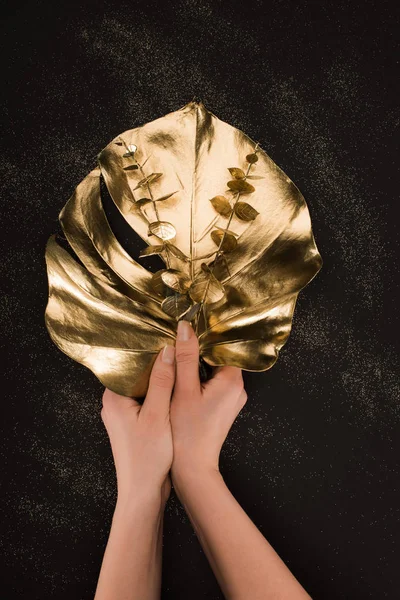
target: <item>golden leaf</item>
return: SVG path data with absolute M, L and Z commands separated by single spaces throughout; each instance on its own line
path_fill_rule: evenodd
M 45 251 L 49 283 L 49 299 L 46 311 L 46 325 L 53 340 L 67 355 L 90 368 L 107 387 L 125 396 L 142 396 L 146 393 L 151 368 L 158 353 L 166 344 L 173 344 L 176 336 L 177 318 L 166 313 L 161 306 L 175 292 L 164 283 L 165 271 L 176 270 L 186 278 L 167 282 L 184 290 L 191 280 L 189 295 L 196 304 L 178 317 L 191 319 L 198 336 L 201 356 L 210 365 L 231 365 L 254 371 L 266 370 L 272 366 L 290 333 L 294 308 L 299 291 L 316 275 L 322 263 L 312 232 L 309 214 L 304 198 L 296 187 L 263 150 L 242 132 L 217 118 L 200 103 L 192 102 L 181 109 L 155 121 L 125 132 L 109 143 L 98 155 L 99 166 L 85 177 L 61 212 L 60 219 L 64 234 L 79 262 L 51 238 Z M 111 229 L 103 209 L 100 190 L 101 179 L 126 222 L 149 245 L 159 223 L 166 223 L 170 235 L 173 227 L 175 254 L 168 245 L 162 255 L 167 267 L 154 275 L 125 252 Z M 237 251 L 227 254 L 215 242 L 223 240 L 216 226 L 220 218 L 209 199 L 224 193 L 228 170 L 233 163 L 246 172 L 246 180 L 233 178 L 229 187 L 235 194 L 231 205 L 243 201 L 241 196 L 252 191 L 251 204 L 259 214 L 253 222 L 235 220 Z M 132 185 L 135 174 L 126 170 L 123 155 L 130 144 L 138 147 L 135 156 L 141 179 Z M 133 187 L 141 190 L 148 199 L 160 199 L 179 189 L 173 202 L 146 202 L 146 215 L 135 199 Z M 218 255 L 224 257 L 205 269 L 200 266 L 204 260 L 211 262 Z M 247 177 L 263 177 L 254 189 L 248 182 Z M 204 298 L 207 310 L 202 310 Z
M 220 229 L 217 229 L 211 232 L 211 237 L 215 244 L 225 253 L 231 252 L 236 249 L 237 245 L 237 240 L 233 232 L 228 231 L 226 232 Z
M 228 168 L 229 171 L 234 178 L 235 179 L 242 179 L 246 177 L 246 175 L 244 171 L 242 169 L 238 168 Z
M 252 206 L 245 202 L 240 202 L 240 201 L 235 204 L 234 211 L 236 216 L 240 219 L 246 221 L 251 221 L 255 219 L 259 213 L 259 212 L 255 210 Z
M 138 206 L 142 206 L 152 202 L 152 200 L 148 198 L 144 197 L 135 201 L 135 205 Z
M 218 266 L 217 271 L 219 276 L 219 280 L 225 279 L 227 276 L 231 278 L 231 275 L 225 254 L 222 252 L 217 253 L 215 258 L 210 264 L 209 262 L 209 267 L 214 270 Z
M 161 197 L 154 200 L 155 202 L 159 202 L 164 201 L 168 199 L 173 196 L 173 195 L 177 193 L 176 190 L 175 192 L 169 193 Z
M 255 191 L 255 190 L 254 186 L 253 186 L 246 181 L 242 179 L 236 179 L 231 181 L 230 182 L 229 180 L 227 184 L 230 190 L 235 192 L 239 192 L 243 194 L 251 193 Z
M 160 178 L 162 175 L 162 173 L 153 173 L 140 180 L 134 189 L 134 191 L 140 187 L 146 186 Z
M 228 216 L 232 213 L 232 208 L 229 202 L 224 196 L 220 195 L 213 197 L 210 201 L 216 211 L 220 214 L 224 216 Z
M 149 225 L 148 235 L 154 235 L 165 241 L 174 239 L 176 235 L 176 231 L 174 226 L 171 223 L 163 221 L 155 221 Z
M 163 297 L 167 295 L 167 287 L 164 281 L 163 280 L 162 275 L 165 271 L 165 269 L 161 269 L 154 273 L 151 279 L 151 286 L 154 291 L 159 295 Z
M 202 271 L 198 276 L 189 289 L 189 294 L 193 301 L 200 303 L 204 302 L 206 304 L 218 302 L 220 300 L 225 296 L 224 286 L 220 283 L 212 273 L 207 271 Z
M 160 271 L 161 278 L 165 285 L 170 288 L 180 293 L 184 293 L 190 288 L 191 282 L 190 278 L 186 275 L 180 271 L 173 269 L 169 269 Z
M 176 319 L 178 319 L 190 310 L 192 303 L 188 296 L 176 293 L 164 299 L 161 305 L 163 311 L 168 315 Z
M 195 303 L 184 313 L 180 314 L 180 319 L 183 320 L 190 322 L 196 317 L 201 308 L 201 303 Z
M 207 274 L 211 274 L 212 272 L 212 270 L 208 264 L 203 262 L 202 264 L 201 262 L 201 268 L 203 272 Z
M 165 249 L 163 245 L 151 245 L 141 251 L 139 255 L 139 259 L 141 257 L 161 254 Z

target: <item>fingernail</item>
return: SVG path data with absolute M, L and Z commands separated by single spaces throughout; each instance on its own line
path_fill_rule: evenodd
M 177 339 L 180 341 L 188 341 L 191 336 L 192 330 L 193 332 L 192 327 L 187 321 L 182 320 L 178 322 L 177 335 Z
M 170 345 L 166 345 L 163 350 L 162 353 L 162 362 L 163 362 L 167 364 L 173 364 L 174 362 L 175 351 L 175 347 Z

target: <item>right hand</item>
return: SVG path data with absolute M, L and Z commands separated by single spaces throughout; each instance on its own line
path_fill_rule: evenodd
M 219 456 L 221 448 L 234 421 L 246 402 L 247 396 L 244 387 L 241 369 L 228 366 L 216 368 L 213 377 L 203 385 L 199 381 L 199 347 L 197 337 L 192 327 L 188 322 L 180 321 L 178 325 L 178 334 L 176 342 L 176 380 L 170 410 L 174 455 L 171 473 L 173 478 L 182 471 L 195 473 L 201 470 L 219 470 Z

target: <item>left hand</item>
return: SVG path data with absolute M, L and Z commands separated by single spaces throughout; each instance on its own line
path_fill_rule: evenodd
M 101 417 L 109 436 L 117 474 L 118 498 L 128 498 L 134 495 L 142 494 L 146 497 L 150 495 L 159 495 L 164 503 L 168 499 L 171 488 L 171 482 L 168 474 L 173 460 L 173 447 L 169 411 L 175 376 L 175 347 L 167 346 L 159 353 L 152 370 L 147 394 L 142 406 L 134 399 L 119 395 L 107 389 L 104 391 Z

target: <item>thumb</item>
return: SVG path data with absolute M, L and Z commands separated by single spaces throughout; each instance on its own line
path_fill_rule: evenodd
M 160 414 L 160 416 L 167 416 L 169 412 L 170 403 L 175 377 L 174 357 L 175 353 L 175 348 L 167 344 L 161 351 L 157 357 L 152 369 L 149 382 L 149 387 L 141 411 L 144 414 Z
M 190 323 L 182 319 L 178 324 L 176 344 L 176 388 L 178 393 L 189 393 L 200 389 L 199 368 L 199 346 L 197 337 Z

